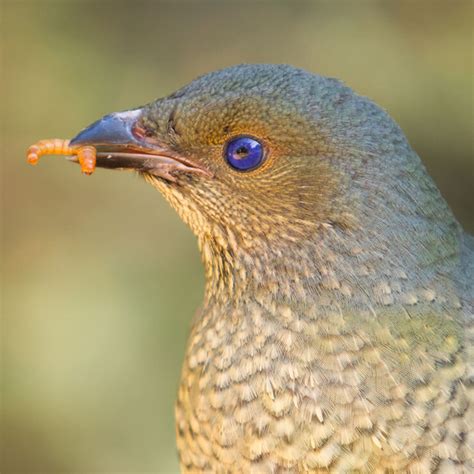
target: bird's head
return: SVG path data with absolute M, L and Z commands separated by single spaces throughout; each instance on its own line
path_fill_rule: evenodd
M 412 227 L 415 223 L 411 219 L 427 201 L 423 187 L 432 189 L 432 184 L 399 128 L 381 109 L 367 99 L 357 95 L 339 81 L 315 75 L 289 66 L 277 65 L 240 65 L 202 76 L 171 95 L 139 108 L 106 116 L 84 130 L 71 142 L 71 146 L 94 145 L 98 150 L 98 166 L 109 168 L 130 168 L 140 171 L 148 181 L 158 188 L 199 238 L 205 259 L 224 255 L 231 261 L 239 251 L 252 258 L 262 254 L 276 256 L 293 252 L 292 258 L 298 260 L 306 250 L 307 242 L 344 241 L 344 253 L 365 245 L 357 236 L 362 234 L 375 244 L 390 227 L 394 233 L 402 218 Z

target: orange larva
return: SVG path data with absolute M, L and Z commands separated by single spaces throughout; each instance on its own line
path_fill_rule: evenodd
M 39 141 L 28 148 L 27 153 L 27 161 L 34 166 L 39 160 L 40 156 L 45 155 L 76 155 L 82 171 L 84 174 L 89 175 L 94 172 L 96 164 L 96 149 L 92 146 L 84 146 L 75 148 L 69 147 L 70 140 L 60 139 L 45 139 Z

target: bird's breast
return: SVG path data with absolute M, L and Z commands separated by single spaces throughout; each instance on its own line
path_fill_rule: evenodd
M 444 313 L 404 317 L 400 309 L 381 310 L 377 317 L 369 310 L 355 313 L 306 307 L 306 313 L 301 313 L 301 305 L 265 303 L 255 301 L 225 314 L 219 306 L 207 308 L 196 320 L 189 341 L 176 408 L 178 446 L 183 469 L 191 471 L 219 469 L 270 472 L 280 469 L 317 472 L 337 465 L 342 469 L 361 469 L 374 463 L 387 469 L 406 468 L 414 462 L 411 455 L 422 445 L 440 446 L 445 449 L 436 427 L 465 412 L 467 396 L 460 382 L 467 368 L 462 354 L 462 342 L 456 324 L 447 322 Z M 459 457 L 460 442 L 453 427 L 450 454 Z M 414 334 L 424 325 L 429 338 Z M 418 460 L 429 464 L 434 453 Z M 398 310 L 400 317 L 396 325 L 391 321 Z M 455 387 L 455 399 L 449 401 Z

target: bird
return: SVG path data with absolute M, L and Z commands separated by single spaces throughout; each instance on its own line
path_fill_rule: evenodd
M 243 64 L 205 74 L 168 96 L 137 108 L 109 114 L 87 127 L 70 142 L 70 147 L 94 146 L 97 151 L 97 167 L 135 170 L 160 192 L 196 236 L 204 265 L 206 281 L 203 303 L 192 321 L 175 409 L 177 445 L 181 472 L 309 473 L 473 472 L 473 388 L 474 238 L 465 233 L 398 125 L 384 110 L 340 81 L 286 65 Z

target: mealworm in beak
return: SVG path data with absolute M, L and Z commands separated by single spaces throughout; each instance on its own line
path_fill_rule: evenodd
M 76 155 L 82 171 L 84 174 L 89 175 L 94 172 L 96 165 L 96 149 L 92 146 L 84 146 L 75 148 L 69 147 L 70 140 L 64 139 L 44 139 L 30 146 L 27 151 L 27 162 L 33 165 L 36 165 L 42 155 L 68 155 L 72 156 Z

